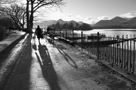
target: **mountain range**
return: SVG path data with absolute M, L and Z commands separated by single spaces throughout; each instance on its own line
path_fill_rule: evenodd
M 60 30 L 58 29 L 69 30 L 67 29 L 74 30 L 92 30 L 92 28 L 90 24 L 85 23 L 81 22 L 77 22 L 73 20 L 69 21 L 64 21 L 60 19 L 61 20 L 58 20 L 56 24 L 49 25 L 48 28 L 48 29 L 53 30 L 55 29 L 58 30 L 56 29 Z
M 93 28 L 136 28 L 136 17 L 130 18 L 114 17 L 116 18 L 114 18 L 110 20 L 102 20 L 93 25 Z
M 84 23 L 81 21 L 77 22 L 73 20 L 69 21 L 65 21 L 61 19 L 57 20 L 51 20 L 45 21 L 38 23 L 34 23 L 34 28 L 36 28 L 38 24 L 39 25 L 41 26 L 39 27 L 46 28 L 51 25 L 53 24 L 60 23 L 58 24 L 63 24 L 67 23 L 68 24 L 72 23 L 74 26 L 78 23 L 80 25 Z
M 126 18 L 118 17 L 119 16 L 115 17 L 109 20 L 101 20 L 96 23 L 92 25 L 90 25 L 94 28 L 136 28 L 136 17 L 130 18 Z M 63 24 L 67 23 L 68 24 L 73 23 L 71 24 L 76 25 L 78 23 L 80 25 L 84 23 L 84 22 L 81 21 L 77 22 L 73 20 L 69 21 L 65 21 L 61 19 L 57 20 L 51 20 L 45 21 L 38 23 L 34 23 L 34 27 L 38 27 L 36 26 L 39 25 L 41 26 L 39 27 L 46 28 L 51 25 L 53 24 L 60 23 L 58 24 Z

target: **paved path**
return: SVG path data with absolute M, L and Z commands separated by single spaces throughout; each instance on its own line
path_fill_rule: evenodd
M 18 39 L 23 35 L 26 33 L 19 31 L 12 31 L 9 36 L 4 39 L 5 40 L 0 41 L 0 52 L 4 50 L 6 47 L 7 49 L 7 45 L 8 46 L 14 42 Z
M 12 71 L 12 67 L 13 68 L 16 61 L 16 59 L 19 55 L 23 46 L 23 42 L 25 41 L 25 37 L 28 35 L 23 32 L 19 31 L 11 31 L 9 35 L 4 39 L 1 41 L 0 42 L 0 90 L 3 90 L 4 83 L 6 82 L 5 78 L 6 80 L 10 74 L 10 72 Z
M 83 56 L 81 56 L 80 51 L 76 50 L 75 51 L 74 48 L 70 47 L 64 47 L 62 43 L 56 42 L 55 46 L 51 45 L 47 40 L 48 39 L 42 39 L 39 43 L 37 39 L 35 39 L 33 35 L 29 35 L 28 37 L 23 51 L 17 62 L 17 65 L 13 71 L 6 85 L 4 90 L 130 90 L 130 86 L 131 87 L 128 82 L 116 76 L 109 73 L 108 74 L 108 70 L 104 67 L 99 66 L 95 61 L 91 59 L 87 59 Z M 72 49 L 74 50 L 72 52 L 71 48 Z

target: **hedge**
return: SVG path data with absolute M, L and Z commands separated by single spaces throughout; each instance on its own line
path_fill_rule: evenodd
M 0 27 L 0 40 L 2 40 L 6 35 L 6 28 L 1 26 Z

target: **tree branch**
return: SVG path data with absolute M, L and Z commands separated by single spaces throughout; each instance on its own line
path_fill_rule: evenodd
M 43 0 L 39 2 L 34 8 L 34 12 L 38 10 L 36 9 L 38 9 L 43 6 L 51 5 L 55 5 L 54 6 L 56 5 L 59 6 L 59 5 L 64 3 L 60 3 L 63 1 L 61 0 L 49 0 L 49 2 L 43 2 L 46 0 Z

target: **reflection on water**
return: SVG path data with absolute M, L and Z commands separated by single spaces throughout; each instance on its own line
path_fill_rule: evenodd
M 85 34 L 90 34 L 100 32 L 98 33 L 103 33 L 108 36 L 121 35 L 129 35 L 127 36 L 134 34 L 136 34 L 136 29 L 95 29 L 91 30 L 82 32 Z M 81 33 L 81 31 L 75 31 L 75 33 Z
M 135 38 L 136 36 L 136 29 L 92 29 L 94 30 L 84 31 L 83 30 L 83 34 L 87 35 L 91 35 L 91 34 L 99 32 L 99 33 L 104 34 L 107 36 L 116 37 L 117 35 L 121 38 L 126 38 L 124 39 L 129 38 Z M 122 43 L 118 43 L 119 47 L 117 48 L 121 48 L 130 50 L 134 50 L 136 47 L 135 40 L 129 40 L 131 41 L 127 41 Z M 74 33 L 82 34 L 81 33 L 81 31 L 74 31 Z M 83 41 L 88 42 L 86 40 Z M 112 44 L 111 46 L 113 46 Z M 81 43 L 81 40 L 80 41 Z

